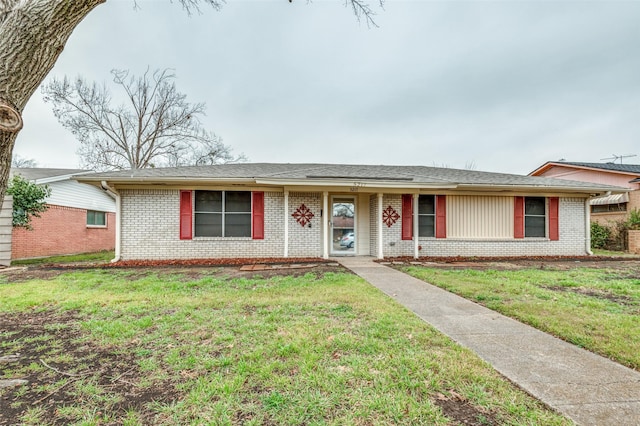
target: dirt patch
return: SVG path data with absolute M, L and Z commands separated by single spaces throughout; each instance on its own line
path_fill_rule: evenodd
M 97 346 L 84 337 L 76 315 L 70 312 L 34 311 L 23 314 L 0 314 L 0 346 L 3 356 L 0 360 L 0 377 L 4 380 L 16 379 L 25 380 L 25 384 L 0 388 L 0 425 L 14 425 L 30 410 L 37 410 L 40 418 L 50 424 L 67 424 L 82 420 L 72 413 L 88 409 L 94 412 L 108 413 L 112 424 L 121 424 L 129 410 L 136 410 L 144 424 L 152 424 L 156 414 L 149 406 L 153 401 L 169 403 L 180 397 L 172 383 L 155 383 L 151 386 L 141 384 L 144 378 L 133 355 L 125 355 L 113 348 Z
M 498 270 L 538 269 L 553 270 L 568 270 L 580 268 L 611 269 L 624 278 L 640 279 L 640 257 L 607 257 L 586 256 L 582 257 L 555 257 L 523 258 L 458 258 L 427 257 L 418 259 L 402 257 L 386 259 L 379 262 L 392 266 L 405 265 L 420 265 L 435 268 L 451 269 Z
M 474 406 L 467 401 L 460 395 L 454 391 L 450 391 L 448 396 L 439 393 L 433 401 L 436 405 L 440 407 L 445 416 L 454 421 L 455 424 L 469 426 L 484 426 L 501 424 L 493 413 L 487 410 L 484 410 Z
M 125 272 L 128 280 L 137 280 L 152 274 L 157 276 L 182 275 L 185 280 L 195 280 L 207 277 L 230 278 L 267 278 L 279 276 L 300 276 L 310 273 L 320 277 L 329 272 L 338 273 L 352 273 L 338 263 L 330 262 L 318 262 L 313 263 L 295 263 L 291 262 L 275 263 L 242 263 L 233 266 L 225 265 L 186 265 L 177 263 L 173 264 L 164 264 L 154 265 L 149 262 L 144 266 L 119 265 L 119 267 L 94 265 L 89 267 L 80 265 L 68 266 L 50 265 L 10 268 L 0 270 L 0 283 L 15 283 L 38 279 L 46 280 L 55 278 L 61 274 L 91 269 L 105 269 Z
M 616 294 L 603 290 L 598 290 L 581 287 L 552 286 L 551 286 L 544 286 L 543 288 L 554 291 L 563 292 L 569 292 L 589 297 L 606 300 L 619 304 L 627 306 L 637 307 L 638 303 L 632 297 Z

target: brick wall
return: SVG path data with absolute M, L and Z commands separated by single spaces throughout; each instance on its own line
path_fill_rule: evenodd
M 628 232 L 628 236 L 629 252 L 635 254 L 640 254 L 640 230 L 629 230 Z
M 264 240 L 254 240 L 249 237 L 236 238 L 212 237 L 195 237 L 191 240 L 179 240 L 179 190 L 121 190 L 122 216 L 121 256 L 123 260 L 132 259 L 162 259 L 260 257 L 282 257 L 284 252 L 284 225 L 283 215 L 284 197 L 282 193 L 265 192 L 265 211 Z M 295 245 L 298 256 L 311 256 Z M 292 239 L 296 231 L 290 223 L 290 233 Z M 309 231 L 320 231 L 312 226 Z M 313 255 L 317 257 L 317 250 Z
M 292 193 L 289 194 L 289 212 L 287 213 L 288 221 L 289 243 L 288 250 L 291 257 L 322 257 L 322 220 L 320 216 L 322 205 L 322 193 Z M 292 215 L 303 203 L 314 215 L 311 221 L 303 227 L 295 219 Z M 283 215 L 280 211 L 277 215 Z
M 29 230 L 22 228 L 14 228 L 12 234 L 12 259 L 16 259 L 91 252 L 106 250 L 113 250 L 115 246 L 115 213 L 107 213 L 107 228 L 87 228 L 86 223 L 87 210 L 83 209 L 50 205 L 48 210 L 41 214 L 41 218 L 33 218 L 31 225 L 33 229 Z
M 536 239 L 499 239 L 495 240 L 485 239 L 474 240 L 470 239 L 443 239 L 421 238 L 420 243 L 421 247 L 420 256 L 532 256 L 578 256 L 586 254 L 586 243 L 584 199 L 578 198 L 561 198 L 559 209 L 559 241 L 550 241 L 544 238 Z
M 179 240 L 179 190 L 122 190 L 122 259 L 162 259 L 240 257 L 282 257 L 284 253 L 284 194 L 275 192 L 265 192 L 265 240 L 254 240 L 247 238 L 197 238 L 186 240 Z M 421 256 L 529 256 L 552 255 L 585 255 L 584 200 L 579 198 L 560 198 L 560 238 L 558 242 L 545 239 L 449 239 L 420 238 Z M 322 193 L 290 193 L 287 217 L 289 234 L 288 251 L 290 257 L 318 257 L 322 255 L 322 230 L 320 212 L 322 205 Z M 413 256 L 413 240 L 401 240 L 401 218 L 390 226 L 382 225 L 384 257 Z M 378 227 L 377 196 L 371 196 L 369 204 L 370 219 L 369 223 L 371 255 L 376 256 Z M 310 223 L 303 227 L 291 215 L 303 203 L 315 214 Z M 400 215 L 402 199 L 400 194 L 388 194 L 383 197 L 383 208 L 390 206 Z
M 544 238 L 538 239 L 490 239 L 452 238 L 441 239 L 431 238 L 420 238 L 419 243 L 421 247 L 419 256 L 551 256 L 555 255 L 574 256 L 586 254 L 585 243 L 586 245 L 584 199 L 578 198 L 561 198 L 559 215 L 560 239 L 556 241 L 550 241 Z M 413 256 L 414 252 L 413 240 L 401 240 L 401 219 L 389 227 L 383 223 L 383 249 L 385 257 L 408 256 Z M 377 198 L 372 197 L 370 206 L 371 216 L 371 239 L 372 253 L 377 254 Z M 400 215 L 401 211 L 401 195 L 384 195 L 383 200 L 383 210 L 390 206 Z

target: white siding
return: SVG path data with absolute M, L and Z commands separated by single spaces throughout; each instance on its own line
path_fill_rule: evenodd
M 367 194 L 361 194 L 356 198 L 357 205 L 356 209 L 357 215 L 357 219 L 356 223 L 357 229 L 357 241 L 356 246 L 358 255 L 371 255 L 370 246 L 370 213 L 369 202 L 370 196 Z
M 514 197 L 478 196 L 447 196 L 447 238 L 511 238 L 514 234 L 514 222 L 513 218 L 514 206 Z
M 81 183 L 71 180 L 53 182 L 48 184 L 51 189 L 51 196 L 45 201 L 49 204 L 91 210 L 106 212 L 115 212 L 115 200 L 103 190 L 91 185 Z
M 11 261 L 12 249 L 12 196 L 6 195 L 2 204 L 0 207 L 0 265 L 9 266 Z

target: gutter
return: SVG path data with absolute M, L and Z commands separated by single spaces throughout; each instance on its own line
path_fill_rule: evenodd
M 114 198 L 116 203 L 116 218 L 115 251 L 115 255 L 111 262 L 113 263 L 119 261 L 121 257 L 121 197 L 119 192 L 114 188 L 108 185 L 107 181 L 101 181 L 101 188 Z

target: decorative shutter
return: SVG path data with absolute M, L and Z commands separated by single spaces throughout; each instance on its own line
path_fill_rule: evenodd
M 514 238 L 519 239 L 524 238 L 524 197 L 520 196 L 516 196 L 514 199 Z
M 549 221 L 549 239 L 553 241 L 559 241 L 559 197 L 548 197 Z
M 411 240 L 413 235 L 413 217 L 412 194 L 403 194 L 402 197 L 402 240 Z
M 436 195 L 436 227 L 435 234 L 436 238 L 446 238 L 446 195 Z
M 252 238 L 258 240 L 264 239 L 264 192 L 252 192 Z
M 192 240 L 192 191 L 180 191 L 180 240 Z

